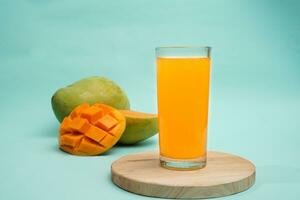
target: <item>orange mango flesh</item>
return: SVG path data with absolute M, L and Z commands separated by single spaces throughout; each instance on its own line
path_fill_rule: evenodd
M 139 118 L 152 118 L 157 117 L 157 114 L 152 114 L 139 112 L 135 111 L 127 110 L 118 110 L 125 116 Z
M 61 149 L 69 153 L 76 155 L 97 155 L 102 153 L 106 151 L 112 147 L 118 141 L 125 129 L 126 123 L 125 118 L 122 113 L 115 109 L 109 106 L 102 104 L 95 104 L 91 106 L 87 104 L 82 104 L 74 109 L 69 116 L 65 118 L 61 124 L 60 128 L 59 143 Z

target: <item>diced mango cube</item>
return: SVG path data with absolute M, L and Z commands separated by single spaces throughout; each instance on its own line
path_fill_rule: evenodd
M 63 135 L 60 138 L 60 143 L 61 145 L 65 145 L 73 147 L 77 146 L 75 145 L 78 144 L 83 137 L 83 135 L 82 135 L 67 134 Z
M 84 138 L 80 144 L 76 149 L 76 151 L 92 154 L 98 154 L 105 150 L 102 146 L 96 144 L 89 141 L 85 138 Z
M 88 108 L 89 108 L 89 104 L 85 103 L 83 104 L 82 104 L 78 106 L 71 112 L 70 117 L 73 119 L 79 117 L 80 117 L 82 111 Z
M 70 124 L 72 120 L 70 119 L 72 118 L 66 117 L 65 117 L 61 124 L 60 129 L 60 134 L 71 133 L 72 131 L 71 127 L 70 129 Z
M 110 130 L 108 132 L 113 135 L 116 136 L 120 135 L 121 132 L 122 134 L 125 128 L 126 127 L 122 126 L 122 124 L 119 124 L 117 125 Z
M 101 129 L 97 127 L 93 126 L 92 126 L 87 130 L 89 131 L 85 132 L 85 136 L 86 136 L 92 139 L 97 142 L 98 142 L 108 134 L 108 133 Z
M 108 130 L 110 129 L 117 124 L 118 124 L 118 122 L 115 118 L 108 114 L 106 114 L 106 115 L 99 119 L 95 124 L 97 126 L 107 131 Z
M 105 147 L 110 146 L 114 143 L 116 142 L 115 136 L 114 138 L 112 135 L 108 134 L 104 137 L 105 138 L 101 140 L 100 143 L 102 145 Z
M 103 113 L 103 109 L 100 108 L 95 106 L 92 106 L 84 110 L 83 111 L 81 115 L 81 117 L 86 119 L 90 121 L 92 123 L 96 122 L 101 116 L 102 118 Z
M 75 120 L 74 118 L 70 124 L 70 127 L 74 130 L 79 132 L 84 133 L 88 130 L 90 126 L 89 122 L 85 119 L 81 118 L 75 118 Z

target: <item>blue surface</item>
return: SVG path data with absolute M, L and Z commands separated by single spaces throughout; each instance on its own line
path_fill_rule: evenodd
M 116 147 L 104 155 L 93 157 L 75 157 L 62 152 L 57 148 L 57 130 L 59 125 L 52 112 L 49 99 L 56 89 L 90 75 L 103 75 L 119 83 L 128 94 L 133 109 L 148 112 L 156 112 L 156 94 L 154 48 L 163 45 L 209 45 L 213 47 L 212 83 L 209 132 L 209 149 L 238 154 L 254 162 L 257 167 L 257 181 L 254 187 L 246 192 L 223 198 L 231 199 L 300 199 L 300 158 L 299 154 L 300 136 L 299 132 L 300 112 L 300 22 L 299 1 L 267 1 L 211 0 L 207 1 L 187 0 L 162 0 L 158 1 L 138 0 L 103 1 L 41 0 L 16 1 L 0 0 L 0 87 L 1 91 L 0 190 L 0 199 L 46 200 L 61 199 L 67 200 L 98 199 L 140 199 L 144 197 L 126 192 L 113 185 L 110 180 L 110 164 L 119 157 L 131 153 L 158 149 L 157 137 L 133 147 Z

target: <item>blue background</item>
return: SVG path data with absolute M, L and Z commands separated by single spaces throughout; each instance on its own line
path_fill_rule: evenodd
M 131 153 L 158 149 L 157 136 L 133 147 L 115 147 L 105 155 L 93 157 L 82 157 L 72 156 L 62 152 L 57 147 L 57 131 L 59 125 L 51 110 L 50 99 L 53 93 L 59 88 L 87 76 L 96 75 L 106 76 L 120 84 L 130 98 L 132 109 L 147 112 L 156 112 L 156 93 L 154 48 L 163 45 L 208 45 L 213 47 L 212 58 L 212 73 L 209 139 L 209 149 L 237 154 L 254 162 L 257 167 L 257 183 L 249 190 L 223 199 L 300 199 L 300 158 L 299 154 L 300 136 L 299 132 L 300 116 L 300 34 L 300 2 L 292 1 L 189 0 L 103 0 L 85 1 L 63 0 L 36 0 L 18 1 L 0 0 L 0 95 L 1 109 L 0 120 L 1 128 L 0 153 L 0 199 L 64 199 L 68 200 L 97 199 L 140 199 L 144 197 L 126 192 L 113 185 L 110 180 L 110 164 L 119 157 Z

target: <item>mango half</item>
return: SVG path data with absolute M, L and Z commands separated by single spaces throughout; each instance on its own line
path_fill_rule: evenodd
M 86 103 L 91 105 L 96 103 L 100 103 L 108 105 L 117 109 L 129 109 L 130 107 L 129 101 L 124 91 L 114 82 L 104 77 L 93 76 L 78 81 L 66 87 L 64 87 L 56 91 L 51 100 L 52 108 L 55 115 L 57 119 L 61 122 L 65 117 L 69 115 L 74 108 L 81 104 Z
M 127 110 L 120 110 L 121 113 L 125 116 L 126 122 L 126 128 L 118 142 L 119 144 L 123 144 L 128 145 L 137 143 L 147 139 L 151 137 L 156 134 L 157 134 L 158 130 L 158 124 L 157 115 L 155 114 L 150 114 L 138 112 Z

